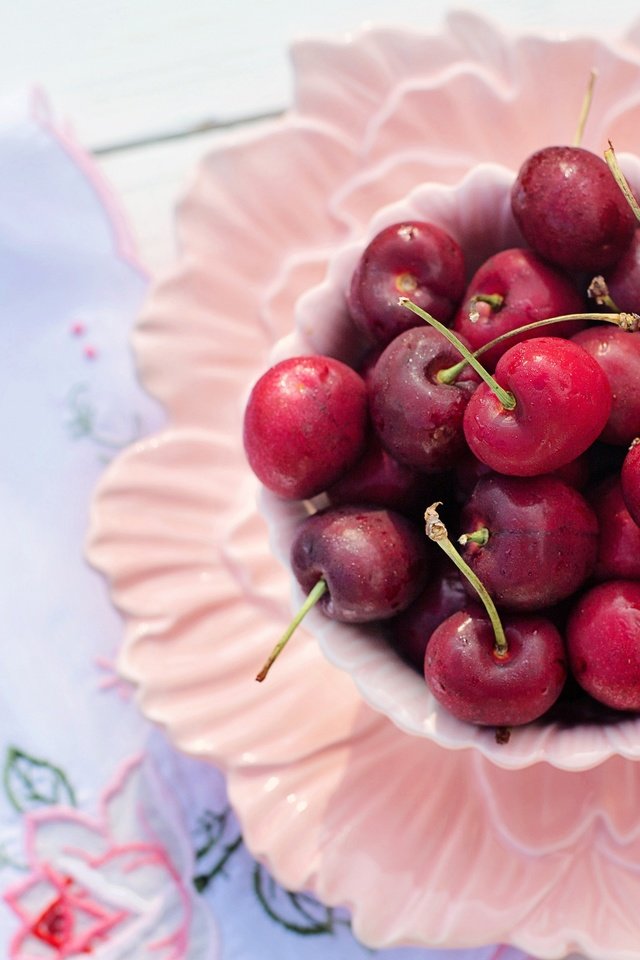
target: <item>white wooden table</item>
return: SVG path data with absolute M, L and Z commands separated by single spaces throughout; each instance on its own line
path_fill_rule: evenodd
M 285 0 L 87 0 L 0 0 L 0 94 L 36 83 L 44 88 L 58 116 L 69 120 L 81 145 L 94 152 L 137 237 L 140 257 L 152 272 L 162 271 L 173 260 L 172 210 L 198 159 L 230 124 L 250 124 L 254 119 L 286 109 L 293 96 L 287 48 L 294 39 L 309 35 L 336 36 L 353 30 L 366 21 L 415 25 L 417 29 L 437 30 L 448 10 L 462 6 L 484 13 L 508 29 L 595 30 L 614 37 L 639 14 L 631 1 L 585 6 L 581 0 L 485 0 L 457 4 L 439 0 L 326 0 L 320 5 Z

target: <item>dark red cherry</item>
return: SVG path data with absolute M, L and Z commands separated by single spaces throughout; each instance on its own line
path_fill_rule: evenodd
M 620 476 L 622 493 L 626 507 L 635 523 L 640 526 L 640 439 L 635 439 L 626 454 L 622 466 Z
M 389 618 L 407 607 L 423 588 L 430 571 L 424 536 L 403 516 L 393 511 L 352 506 L 328 508 L 310 516 L 302 524 L 294 539 L 291 550 L 291 564 L 293 572 L 305 593 L 309 593 L 319 580 L 325 580 L 327 589 L 317 605 L 331 619 L 347 622 L 365 622 Z
M 472 395 L 464 413 L 464 433 L 471 452 L 495 471 L 516 476 L 529 476 L 553 471 L 575 459 L 595 441 L 607 422 L 612 402 L 610 386 L 602 369 L 590 355 L 575 343 L 559 338 L 541 337 L 512 346 L 499 360 L 495 372 L 496 381 L 515 397 L 515 409 L 507 410 L 488 386 L 483 382 Z
M 638 311 L 640 304 L 640 228 L 636 228 L 629 244 L 622 255 L 613 268 L 605 273 L 605 278 L 610 296 L 619 310 L 633 313 Z
M 552 606 L 578 590 L 594 570 L 598 545 L 598 524 L 594 512 L 580 493 L 561 480 L 551 475 L 524 478 L 503 476 L 494 473 L 480 478 L 461 514 L 460 523 L 465 535 L 483 532 L 484 542 L 468 541 L 463 548 L 463 557 L 482 582 L 496 604 L 513 610 L 530 611 Z
M 417 518 L 422 516 L 425 504 L 434 499 L 433 478 L 399 462 L 386 451 L 377 438 L 371 437 L 363 455 L 337 482 L 329 487 L 326 492 L 332 505 L 365 504 L 390 508 Z
M 634 438 L 640 434 L 640 334 L 628 332 L 609 324 L 603 324 L 582 330 L 573 336 L 572 340 L 593 356 L 602 369 L 610 385 L 612 397 L 611 412 L 599 439 L 607 443 L 628 446 Z
M 369 404 L 372 424 L 383 446 L 399 461 L 427 473 L 447 471 L 466 447 L 462 427 L 465 407 L 478 382 L 477 375 L 469 368 L 452 384 L 438 382 L 438 372 L 451 367 L 461 359 L 458 351 L 436 330 L 426 325 L 407 330 L 385 348 L 368 378 Z
M 469 283 L 461 305 L 452 324 L 453 329 L 464 336 L 471 349 L 475 351 L 493 339 L 527 324 L 557 316 L 578 313 L 584 310 L 583 298 L 572 281 L 558 269 L 545 262 L 532 251 L 520 248 L 510 248 L 496 253 L 480 267 Z M 507 349 L 516 343 L 539 335 L 539 331 L 530 331 L 513 337 L 483 353 L 482 364 L 492 371 L 498 359 Z M 549 329 L 549 335 L 567 337 L 581 329 L 581 321 L 565 321 Z
M 533 154 L 522 164 L 512 189 L 511 199 L 513 215 L 526 241 L 539 255 L 557 265 L 570 270 L 602 273 L 620 258 L 631 240 L 636 224 L 634 216 L 604 159 L 585 149 L 573 146 L 547 146 Z
M 510 616 L 502 619 L 509 651 L 503 657 L 496 652 L 494 631 L 487 615 L 479 608 L 472 605 L 464 610 L 454 614 L 437 627 L 428 642 L 425 659 L 425 679 L 435 698 L 457 718 L 474 724 L 497 726 L 514 726 L 528 723 L 542 716 L 558 698 L 566 678 L 566 656 L 562 636 L 549 620 L 539 616 Z
M 468 605 L 469 599 L 463 581 L 457 569 L 447 562 L 436 573 L 416 600 L 402 613 L 389 623 L 389 633 L 391 646 L 408 662 L 422 672 L 424 667 L 424 659 L 427 643 L 435 628 L 453 613 Z
M 365 249 L 354 272 L 347 298 L 348 308 L 354 322 L 365 335 L 375 342 L 386 345 L 400 333 L 420 323 L 413 314 L 398 305 L 398 298 L 405 295 L 445 324 L 451 318 L 464 291 L 465 273 L 463 254 L 459 244 L 446 232 L 432 223 L 412 221 L 394 224 L 379 232 Z
M 640 527 L 634 522 L 624 502 L 620 478 L 615 475 L 602 482 L 591 492 L 589 499 L 598 520 L 599 528 L 597 557 L 594 574 L 598 580 L 626 579 L 640 579 Z
M 453 481 L 456 500 L 461 504 L 467 503 L 477 483 L 481 478 L 494 473 L 489 467 L 467 450 L 456 463 L 453 472 Z M 581 490 L 588 484 L 590 477 L 588 460 L 585 452 L 575 459 L 551 472 L 550 475 L 556 477 L 577 490 Z

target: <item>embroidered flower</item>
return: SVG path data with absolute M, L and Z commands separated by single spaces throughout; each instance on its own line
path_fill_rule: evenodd
M 89 955 L 101 960 L 199 960 L 217 957 L 217 939 L 207 912 L 192 887 L 193 864 L 188 835 L 173 816 L 171 799 L 149 766 L 136 762 L 125 769 L 115 786 L 106 791 L 99 816 L 92 817 L 73 808 L 58 806 L 28 813 L 25 817 L 28 876 L 8 889 L 3 897 L 21 922 L 10 943 L 11 960 L 64 960 Z

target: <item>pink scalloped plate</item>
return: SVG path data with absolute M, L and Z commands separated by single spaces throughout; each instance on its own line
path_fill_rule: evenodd
M 205 158 L 177 216 L 183 252 L 174 272 L 155 288 L 136 329 L 134 343 L 142 381 L 169 411 L 167 430 L 130 448 L 110 466 L 96 494 L 89 540 L 89 558 L 109 579 L 114 601 L 126 618 L 119 670 L 137 685 L 141 710 L 165 729 L 179 748 L 222 766 L 249 846 L 290 889 L 310 889 L 328 903 L 350 905 L 357 937 L 375 947 L 402 943 L 466 948 L 504 941 L 545 959 L 577 951 L 602 960 L 640 959 L 640 820 L 640 765 L 627 758 L 640 753 L 634 730 L 603 755 L 600 730 L 584 731 L 569 760 L 553 750 L 557 733 L 551 726 L 536 739 L 534 755 L 500 766 L 474 741 L 447 750 L 428 737 L 409 735 L 364 701 L 349 672 L 328 661 L 309 632 L 301 630 L 265 685 L 252 679 L 290 614 L 290 577 L 271 552 L 266 524 L 257 507 L 258 486 L 246 467 L 240 439 L 243 405 L 251 384 L 289 340 L 297 313 L 299 325 L 313 290 L 326 292 L 327 268 L 340 250 L 360 241 L 380 209 L 431 188 L 422 184 L 458 185 L 478 163 L 514 169 L 536 146 L 571 139 L 587 75 L 594 65 L 600 74 L 584 145 L 600 150 L 609 136 L 620 150 L 640 150 L 640 26 L 613 47 L 593 38 L 506 37 L 476 15 L 454 14 L 437 35 L 370 29 L 342 42 L 303 42 L 295 48 L 296 105 L 280 122 L 266 125 L 252 137 L 234 138 Z

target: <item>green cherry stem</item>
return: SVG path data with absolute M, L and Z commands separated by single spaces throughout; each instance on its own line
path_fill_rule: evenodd
M 463 546 L 465 546 L 469 543 L 473 543 L 483 547 L 489 541 L 490 533 L 487 527 L 482 527 L 472 532 L 463 534 L 458 539 L 458 543 Z
M 601 321 L 613 324 L 626 332 L 637 332 L 640 328 L 640 314 L 620 312 L 612 313 L 586 313 L 563 315 L 536 321 L 508 331 L 488 342 L 474 352 L 473 356 L 477 358 L 494 347 L 518 335 L 540 328 L 571 320 Z M 444 383 L 454 383 L 467 364 L 468 360 L 464 359 L 451 367 L 439 371 L 437 375 L 438 381 Z
M 448 537 L 448 531 L 438 515 L 437 509 L 441 502 L 434 502 L 425 512 L 426 535 L 441 548 L 476 590 L 488 614 L 494 631 L 495 641 L 495 656 L 504 657 L 508 654 L 508 645 L 502 624 L 493 600 L 480 580 L 460 555 Z
M 517 404 L 514 395 L 500 386 L 493 376 L 487 371 L 455 333 L 406 297 L 400 297 L 399 302 L 437 330 L 460 352 L 465 362 L 470 364 L 496 396 L 506 410 L 513 410 Z M 442 382 L 452 382 L 442 378 L 440 373 L 437 378 Z M 455 376 L 450 379 L 455 381 Z
M 308 594 L 304 602 L 265 662 L 255 679 L 261 683 L 266 677 L 271 667 L 299 625 L 307 614 L 315 605 L 327 590 L 327 585 L 324 579 L 320 579 Z
M 474 312 L 475 305 L 478 303 L 484 303 L 490 306 L 495 310 L 499 310 L 502 306 L 504 302 L 504 297 L 500 294 L 495 293 L 493 294 L 476 294 L 470 298 L 470 303 L 471 311 Z
M 585 93 L 582 104 L 575 135 L 574 137 L 573 146 L 577 147 L 581 147 L 586 122 L 590 111 L 595 83 L 597 76 L 597 70 L 592 69 L 589 76 Z
M 476 351 L 474 355 L 480 355 L 507 340 L 519 334 L 563 322 L 575 320 L 594 321 L 601 321 L 613 324 L 627 332 L 637 332 L 640 328 L 640 315 L 618 311 L 614 313 L 577 313 L 547 318 L 529 323 L 503 334 L 484 345 Z
M 609 310 L 615 313 L 620 313 L 620 309 L 612 298 L 605 280 L 603 276 L 597 274 L 591 281 L 588 287 L 587 292 L 588 297 L 594 300 L 598 304 L 605 307 Z
M 621 190 L 638 221 L 640 221 L 640 207 L 635 197 L 632 192 L 628 182 L 621 170 L 618 163 L 614 148 L 610 140 L 608 149 L 604 153 L 604 158 L 616 182 Z

